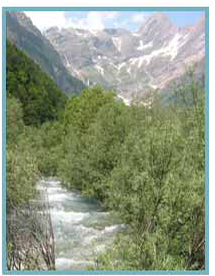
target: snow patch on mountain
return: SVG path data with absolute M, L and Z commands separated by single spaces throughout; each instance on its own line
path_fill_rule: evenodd
M 183 37 L 181 34 L 177 33 L 176 33 L 172 40 L 165 46 L 161 47 L 160 49 L 152 51 L 151 54 L 147 55 L 144 56 L 139 58 L 139 65 L 141 64 L 142 66 L 144 59 L 146 62 L 148 66 L 153 57 L 162 56 L 170 56 L 171 61 L 173 61 L 176 56 L 177 56 L 179 48 L 185 44 L 187 40 L 187 36 Z
M 65 55 L 64 54 L 66 62 L 66 67 L 70 67 L 71 65 L 68 60 L 67 56 Z
M 130 76 L 131 72 L 131 70 L 130 66 L 127 70 L 127 72 Z
M 99 31 L 100 30 L 89 29 L 89 31 L 93 36 L 97 36 L 97 35 Z
M 75 29 L 75 34 L 78 36 L 83 36 L 83 32 L 81 32 L 77 29 Z
M 183 37 L 180 33 L 176 33 L 174 37 L 170 40 L 166 46 L 164 46 L 157 50 L 153 50 L 150 54 L 141 56 L 137 58 L 131 58 L 130 61 L 131 65 L 137 65 L 139 69 L 144 63 L 144 60 L 148 66 L 153 58 L 159 56 L 170 56 L 171 61 L 173 61 L 176 56 L 177 56 L 179 48 L 184 45 L 187 41 L 188 35 L 184 36 Z M 149 43 L 144 45 L 142 40 L 140 40 L 140 44 L 137 49 L 142 50 L 146 48 L 152 47 L 152 42 Z
M 139 41 L 139 46 L 137 47 L 138 48 L 136 49 L 141 51 L 147 48 L 149 48 L 153 46 L 153 42 L 152 41 L 144 45 L 142 40 Z
M 124 62 L 119 64 L 118 65 L 118 70 L 122 70 L 120 69 L 126 65 L 126 63 Z
M 95 67 L 103 76 L 104 74 L 104 69 L 100 66 L 96 64 Z
M 128 61 L 132 64 L 130 65 L 135 65 L 136 66 L 137 64 L 138 69 L 142 66 L 144 61 L 145 61 L 145 57 L 147 56 L 142 56 L 137 58 L 132 58 Z
M 112 40 L 114 45 L 120 53 L 121 50 L 122 42 L 120 38 L 116 37 L 113 37 Z
M 142 35 L 140 33 L 134 32 L 136 33 L 131 34 L 136 37 L 140 37 Z
M 155 89 L 155 90 L 159 87 L 157 85 L 149 84 L 151 88 Z

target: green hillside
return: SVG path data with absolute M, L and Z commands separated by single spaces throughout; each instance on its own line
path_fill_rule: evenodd
M 12 96 L 18 99 L 21 103 L 23 110 L 23 118 L 26 125 L 39 125 L 43 123 L 48 120 L 53 120 L 58 118 L 60 114 L 64 107 L 66 101 L 66 97 L 57 87 L 53 80 L 40 70 L 40 67 L 36 64 L 28 57 L 14 45 L 7 41 L 7 76 L 6 80 L 7 90 L 7 97 L 9 98 Z

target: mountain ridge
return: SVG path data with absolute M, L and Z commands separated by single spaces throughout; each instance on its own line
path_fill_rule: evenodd
M 82 81 L 78 79 L 71 75 L 65 67 L 58 52 L 54 48 L 47 38 L 45 38 L 37 28 L 33 24 L 29 18 L 22 12 L 7 12 L 7 38 L 13 43 L 15 43 L 18 48 L 22 50 L 31 58 L 40 65 L 41 69 L 51 77 L 56 83 L 59 89 L 60 89 L 67 95 L 74 93 L 76 94 L 81 92 L 82 89 L 86 88 Z
M 44 34 L 59 53 L 65 65 L 72 74 L 78 77 L 87 84 L 101 83 L 105 88 L 114 89 L 123 97 L 129 100 L 133 97 L 142 96 L 150 90 L 163 89 L 171 82 L 175 79 L 184 74 L 187 69 L 195 64 L 202 63 L 205 56 L 205 21 L 203 16 L 196 24 L 183 27 L 179 27 L 171 22 L 168 16 L 161 13 L 155 13 L 151 17 L 147 18 L 137 31 L 133 32 L 123 29 L 114 29 L 92 30 L 69 28 L 60 28 L 53 27 L 46 30 Z

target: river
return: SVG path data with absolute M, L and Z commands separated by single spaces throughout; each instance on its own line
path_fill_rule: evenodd
M 96 255 L 104 250 L 107 246 L 111 244 L 117 232 L 125 227 L 121 224 L 117 224 L 109 212 L 104 212 L 98 204 L 95 199 L 82 197 L 79 192 L 72 192 L 67 190 L 62 187 L 60 181 L 52 179 L 41 180 L 40 189 L 45 189 L 48 196 L 55 242 L 56 270 L 77 269 L 85 269 L 93 265 Z

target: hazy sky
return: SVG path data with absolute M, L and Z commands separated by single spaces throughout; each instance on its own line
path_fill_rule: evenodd
M 89 29 L 117 28 L 124 28 L 128 29 L 132 31 L 137 30 L 141 24 L 143 24 L 145 19 L 154 12 L 147 12 L 143 11 L 139 12 L 109 11 L 91 11 L 87 12 L 83 11 L 64 12 L 60 11 L 34 11 L 32 12 L 25 12 L 27 16 L 29 16 L 35 25 L 42 31 L 47 28 L 54 26 L 56 26 L 60 28 L 65 27 L 71 27 Z M 169 16 L 171 20 L 179 26 L 196 23 L 200 17 L 205 13 L 197 11 L 188 12 L 184 11 L 178 11 L 176 12 L 165 12 Z

